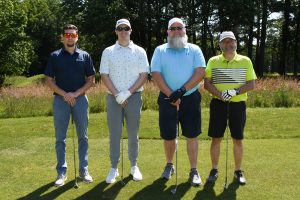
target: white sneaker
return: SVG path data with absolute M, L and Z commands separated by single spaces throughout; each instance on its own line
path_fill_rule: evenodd
M 118 169 L 112 168 L 111 168 L 109 173 L 106 179 L 106 183 L 113 183 L 117 180 L 116 179 L 119 175 Z
M 79 177 L 81 178 L 83 182 L 88 183 L 94 182 L 93 181 L 93 180 L 89 173 L 87 171 L 83 173 L 79 173 Z
M 190 182 L 192 186 L 199 186 L 203 183 L 202 182 L 201 178 L 197 170 L 192 170 L 194 171 L 190 171 L 189 178 L 189 182 Z
M 137 166 L 133 166 L 132 168 L 131 166 L 131 175 L 133 176 L 133 180 L 136 181 L 141 181 L 142 179 L 142 175 L 138 167 Z
M 66 180 L 67 180 L 67 176 L 63 175 L 64 174 L 59 174 L 57 177 L 57 178 L 54 184 L 56 187 L 59 187 L 64 185 Z

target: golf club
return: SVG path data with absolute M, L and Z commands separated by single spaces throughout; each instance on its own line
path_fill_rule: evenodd
M 122 147 L 121 152 L 121 169 L 122 167 L 121 172 L 121 181 L 122 185 L 125 185 L 123 178 L 124 172 L 124 156 L 123 158 L 124 154 L 123 151 L 124 151 L 123 134 L 125 132 L 124 129 L 125 123 L 124 119 L 125 117 L 124 108 L 122 108 L 122 129 L 121 138 L 122 136 L 121 141 L 121 149 Z
M 177 105 L 177 120 L 176 135 L 176 164 L 175 169 L 176 167 L 175 172 L 176 173 L 175 176 L 176 176 L 175 181 L 175 188 L 171 189 L 171 193 L 174 195 L 176 193 L 178 184 L 178 170 L 177 172 L 178 168 L 178 145 L 179 129 L 179 105 Z
M 225 177 L 224 190 L 228 189 L 227 188 L 227 182 L 228 166 L 228 137 L 229 121 L 229 102 L 227 102 L 227 118 L 226 133 L 226 162 L 225 173 Z
M 79 187 L 77 183 L 77 176 L 76 172 L 77 174 L 76 170 L 77 172 L 76 165 L 76 158 L 75 143 L 75 138 L 74 140 L 75 135 L 74 124 L 73 115 L 71 112 L 71 116 L 72 130 L 72 134 L 73 148 L 74 168 L 74 184 L 73 188 L 78 189 Z

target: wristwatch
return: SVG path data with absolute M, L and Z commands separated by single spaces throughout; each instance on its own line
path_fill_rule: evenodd
M 236 95 L 239 95 L 240 93 L 240 89 L 238 88 L 233 89 L 236 91 Z

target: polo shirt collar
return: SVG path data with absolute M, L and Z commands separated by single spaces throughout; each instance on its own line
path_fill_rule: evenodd
M 175 49 L 171 47 L 170 47 L 169 43 L 167 43 L 166 46 L 166 48 L 170 48 Z M 188 48 L 188 45 L 187 44 L 182 48 L 186 48 L 184 49 Z
M 224 57 L 224 53 L 222 51 L 222 55 L 221 53 L 220 57 L 222 61 L 223 62 L 227 62 L 228 60 Z M 235 55 L 233 59 L 230 61 L 235 61 L 237 59 L 237 55 L 238 55 L 236 51 L 235 50 Z
M 80 53 L 80 49 L 79 48 L 78 49 L 76 45 L 74 53 L 77 52 L 75 53 Z M 66 50 L 63 46 L 62 51 L 62 53 L 70 53 L 67 51 Z
M 134 44 L 133 41 L 130 40 L 129 45 L 127 47 L 121 46 L 118 42 L 117 40 L 115 46 L 117 49 L 122 48 L 128 48 L 133 49 L 134 48 Z

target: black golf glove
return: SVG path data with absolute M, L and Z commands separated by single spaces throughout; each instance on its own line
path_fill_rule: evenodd
M 169 102 L 171 103 L 174 103 L 179 99 L 186 93 L 186 89 L 183 87 L 185 86 L 181 87 L 182 88 L 178 89 L 171 94 L 169 98 Z

